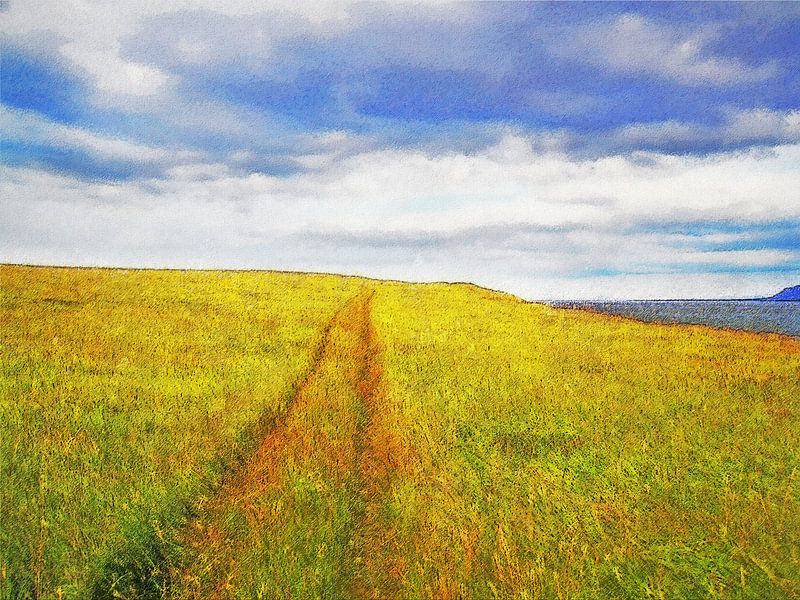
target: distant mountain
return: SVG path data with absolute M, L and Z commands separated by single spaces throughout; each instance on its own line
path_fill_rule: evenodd
M 789 287 L 783 290 L 777 294 L 764 300 L 771 301 L 800 301 L 800 285 L 796 285 L 798 286 Z

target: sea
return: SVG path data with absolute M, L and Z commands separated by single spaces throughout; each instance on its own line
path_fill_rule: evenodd
M 800 302 L 776 302 L 752 300 L 649 300 L 645 301 L 589 301 L 549 303 L 555 306 L 574 308 L 587 308 L 601 312 L 629 317 L 648 322 L 697 324 L 748 331 L 777 333 L 800 338 Z

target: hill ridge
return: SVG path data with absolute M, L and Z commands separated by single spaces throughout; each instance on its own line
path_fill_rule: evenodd
M 781 291 L 774 295 L 765 299 L 765 300 L 770 301 L 800 301 L 800 285 L 796 285 L 794 286 L 786 287 Z

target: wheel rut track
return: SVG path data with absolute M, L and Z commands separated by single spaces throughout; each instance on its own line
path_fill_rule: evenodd
M 186 528 L 182 541 L 188 561 L 172 579 L 179 587 L 177 598 L 231 598 L 245 591 L 249 597 L 259 587 L 265 598 L 320 594 L 324 597 L 379 597 L 394 588 L 392 582 L 402 575 L 402 565 L 392 564 L 392 535 L 381 526 L 380 507 L 401 453 L 395 437 L 387 433 L 382 422 L 380 354 L 370 316 L 374 290 L 364 289 L 340 308 L 326 328 L 311 371 L 298 386 L 285 411 L 251 454 L 199 511 L 198 517 Z M 316 558 L 295 538 L 307 535 L 318 543 Z M 268 575 L 252 576 L 252 560 L 261 561 Z M 280 571 L 295 569 L 292 576 Z

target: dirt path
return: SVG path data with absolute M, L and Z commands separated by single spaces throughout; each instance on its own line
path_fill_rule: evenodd
M 400 533 L 390 526 L 385 515 L 387 499 L 391 493 L 392 483 L 397 477 L 407 475 L 412 461 L 408 451 L 399 439 L 397 427 L 392 425 L 392 408 L 387 404 L 383 382 L 383 368 L 380 359 L 381 354 L 375 330 L 370 320 L 366 326 L 363 336 L 366 353 L 358 386 L 366 414 L 365 424 L 359 438 L 359 452 L 357 457 L 358 477 L 363 505 L 360 524 L 354 533 L 353 543 L 358 555 L 359 567 L 354 574 L 349 590 L 349 597 L 381 599 L 399 597 L 401 590 L 400 583 L 405 577 L 408 567 L 404 561 L 398 540 Z
M 381 428 L 379 403 L 381 370 L 369 313 L 373 292 L 365 289 L 341 308 L 328 326 L 322 348 L 312 372 L 301 384 L 283 419 L 267 434 L 254 453 L 205 506 L 186 532 L 183 544 L 187 554 L 187 566 L 173 578 L 181 590 L 175 595 L 192 598 L 229 598 L 238 594 L 278 597 L 316 596 L 329 597 L 375 596 L 379 588 L 385 592 L 390 579 L 399 573 L 397 565 L 390 565 L 391 541 L 380 528 L 379 507 L 391 475 L 394 441 Z

